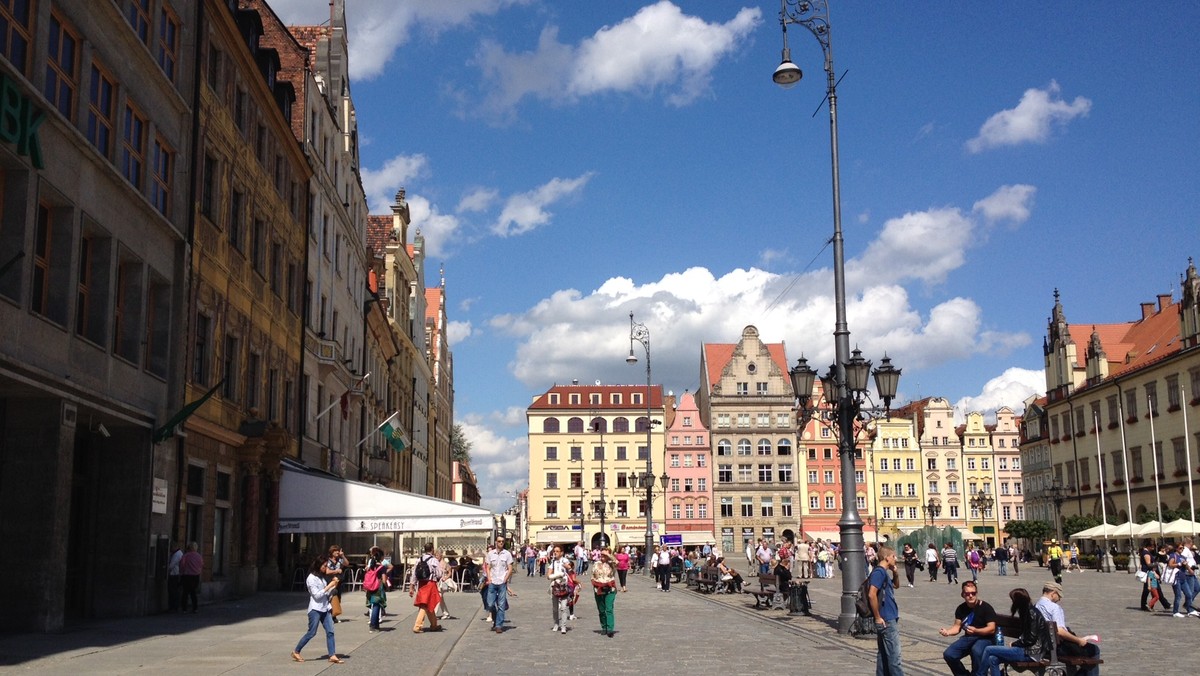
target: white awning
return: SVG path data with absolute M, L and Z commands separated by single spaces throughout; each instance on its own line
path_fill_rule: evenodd
M 569 530 L 542 530 L 536 532 L 534 539 L 535 544 L 552 544 L 575 543 L 580 540 L 579 531 Z
M 340 478 L 286 460 L 282 463 L 278 533 L 420 532 L 469 531 L 490 532 L 493 528 L 493 513 L 486 508 L 449 501 Z

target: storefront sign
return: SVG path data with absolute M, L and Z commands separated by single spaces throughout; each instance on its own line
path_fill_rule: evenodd
M 166 479 L 161 479 L 157 477 L 153 479 L 152 490 L 152 513 L 157 514 L 166 514 L 168 503 L 168 483 Z
M 0 140 L 14 144 L 19 155 L 28 155 L 34 167 L 40 169 L 45 168 L 38 131 L 45 118 L 44 112 L 34 107 L 32 100 L 23 94 L 18 86 L 5 75 L 0 74 Z

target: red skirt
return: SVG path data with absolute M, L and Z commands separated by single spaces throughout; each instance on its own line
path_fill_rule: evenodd
M 442 599 L 437 583 L 431 580 L 418 583 L 418 589 L 415 595 L 414 602 L 414 606 L 425 609 L 428 612 L 433 612 Z

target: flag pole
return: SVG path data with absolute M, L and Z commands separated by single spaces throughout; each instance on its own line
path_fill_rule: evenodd
M 314 422 L 320 419 L 329 413 L 334 407 L 339 405 L 341 401 L 341 396 L 325 409 L 320 412 L 313 420 Z M 364 382 L 371 373 L 369 372 L 348 388 L 346 394 L 348 394 L 355 386 Z
M 356 444 L 356 448 L 360 446 L 368 439 L 374 434 L 380 430 L 385 425 L 389 422 L 398 414 L 397 410 L 381 423 L 370 433 L 364 437 Z
M 1193 470 L 1191 464 L 1190 442 L 1189 435 L 1186 393 L 1182 384 L 1180 384 L 1180 392 L 1183 416 L 1184 436 L 1184 441 L 1186 457 L 1188 478 L 1189 503 L 1189 510 L 1188 519 L 1192 524 L 1192 537 L 1195 538 L 1195 512 Z
M 1148 409 L 1150 425 L 1151 441 L 1150 449 L 1154 460 L 1155 480 L 1155 493 L 1160 535 L 1159 542 L 1163 541 L 1162 509 L 1159 476 L 1159 469 L 1157 457 L 1157 443 L 1154 422 L 1155 411 L 1153 406 L 1155 401 L 1147 394 Z

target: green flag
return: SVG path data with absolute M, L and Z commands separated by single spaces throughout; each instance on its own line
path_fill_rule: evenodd
M 405 443 L 401 431 L 397 428 L 392 427 L 389 422 L 385 422 L 381 428 L 389 445 L 397 452 L 402 452 L 405 448 Z
M 177 427 L 181 425 L 223 385 L 224 378 L 198 400 L 187 404 L 161 427 L 155 431 L 154 440 L 155 443 L 160 443 L 175 436 Z

